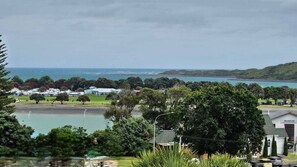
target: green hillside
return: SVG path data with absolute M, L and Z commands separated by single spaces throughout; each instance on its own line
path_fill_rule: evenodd
M 236 70 L 176 70 L 166 71 L 161 74 L 165 75 L 173 75 L 188 76 L 192 76 L 213 77 L 235 77 L 241 79 L 253 79 L 274 80 L 286 80 L 297 81 L 297 62 L 290 62 L 292 63 L 281 64 L 274 66 L 269 66 L 262 69 L 258 69 Z

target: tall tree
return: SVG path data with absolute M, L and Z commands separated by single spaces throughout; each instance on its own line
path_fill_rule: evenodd
M 271 156 L 277 156 L 277 144 L 275 140 L 275 136 L 273 136 L 272 143 L 271 152 Z
M 290 107 L 293 107 L 294 102 L 295 103 L 297 96 L 297 89 L 291 88 L 290 88 L 288 92 L 288 96 L 290 100 Z
M 13 102 L 13 98 L 9 98 L 10 92 L 13 87 L 13 85 L 11 81 L 7 76 L 9 73 L 10 72 L 6 71 L 5 66 L 8 64 L 5 62 L 7 58 L 6 44 L 2 43 L 1 36 L 0 34 L 0 112 L 3 112 L 11 114 L 14 110 L 14 106 L 10 104 Z
M 263 152 L 263 157 L 266 157 L 264 158 L 268 157 L 268 144 L 267 137 L 265 137 L 264 145 Z
M 0 155 L 16 155 L 29 153 L 30 151 L 31 136 L 33 132 L 32 128 L 21 125 L 19 123 L 15 116 L 10 115 L 14 110 L 14 106 L 12 105 L 13 99 L 9 98 L 10 92 L 13 86 L 9 78 L 7 78 L 8 71 L 5 70 L 5 66 L 8 64 L 5 61 L 7 57 L 6 48 L 5 44 L 3 44 L 0 38 Z
M 182 121 L 181 122 L 182 126 L 179 130 L 179 132 L 188 143 L 190 143 L 194 150 L 198 150 L 198 153 L 202 154 L 206 152 L 211 154 L 216 152 L 234 154 L 245 149 L 247 145 L 253 153 L 261 149 L 262 141 L 265 134 L 263 127 L 265 123 L 261 111 L 257 107 L 258 103 L 256 98 L 248 92 L 243 90 L 235 91 L 227 87 L 221 86 L 211 87 L 204 90 L 194 92 L 185 98 L 183 102 L 179 107 L 181 114 Z

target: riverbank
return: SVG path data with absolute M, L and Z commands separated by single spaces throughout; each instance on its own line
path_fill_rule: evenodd
M 15 113 L 20 114 L 28 114 L 30 111 L 30 113 L 39 114 L 84 114 L 103 115 L 108 108 L 109 107 L 99 106 L 95 106 L 97 107 L 91 106 L 77 106 L 61 105 L 55 104 L 51 105 L 33 104 L 16 104 L 15 107 L 16 108 Z M 139 115 L 141 114 L 138 109 L 135 109 L 132 113 L 132 115 Z

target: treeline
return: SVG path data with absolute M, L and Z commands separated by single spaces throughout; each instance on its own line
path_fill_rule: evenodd
M 88 134 L 85 129 L 81 127 L 77 128 L 69 125 L 52 129 L 46 134 L 40 134 L 34 138 L 31 137 L 34 131 L 32 128 L 20 124 L 15 117 L 7 114 L 0 113 L 1 122 L 0 127 L 0 135 L 1 139 L 0 144 L 0 156 L 26 156 L 45 157 L 49 156 L 64 160 L 68 160 L 69 158 L 74 156 L 83 157 L 87 154 L 89 156 L 96 156 L 100 155 L 109 156 L 121 156 L 125 155 L 130 156 L 136 156 L 143 150 L 150 149 L 151 145 L 149 142 L 153 135 L 153 129 L 152 125 L 142 118 L 131 118 L 120 121 L 111 128 L 108 128 L 104 130 L 98 130 L 92 133 Z
M 14 86 L 22 90 L 27 90 L 35 88 L 39 88 L 41 91 L 45 90 L 49 88 L 56 88 L 61 90 L 65 90 L 69 89 L 73 91 L 82 91 L 89 88 L 90 86 L 94 86 L 100 88 L 108 88 L 131 89 L 140 89 L 145 87 L 158 90 L 159 89 L 166 89 L 171 88 L 175 86 L 185 86 L 193 91 L 200 90 L 206 88 L 210 86 L 225 86 L 237 90 L 243 89 L 247 90 L 253 94 L 257 99 L 267 99 L 263 104 L 272 104 L 268 99 L 273 99 L 275 104 L 287 104 L 287 99 L 291 99 L 290 100 L 291 107 L 296 100 L 297 96 L 297 90 L 286 86 L 280 87 L 268 87 L 262 88 L 259 84 L 255 83 L 248 84 L 240 83 L 233 85 L 227 82 L 208 82 L 210 81 L 190 82 L 192 81 L 187 82 L 174 78 L 161 77 L 156 79 L 148 78 L 143 80 L 139 77 L 129 77 L 126 79 L 114 80 L 116 81 L 105 78 L 99 78 L 96 80 L 87 80 L 84 78 L 77 77 L 73 77 L 69 79 L 65 79 L 53 80 L 48 76 L 44 76 L 38 79 L 36 78 L 31 78 L 24 81 L 18 76 L 14 76 L 12 79 Z

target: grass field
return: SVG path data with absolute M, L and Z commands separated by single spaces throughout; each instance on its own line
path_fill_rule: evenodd
M 90 99 L 90 102 L 87 102 L 83 105 L 81 102 L 77 101 L 77 97 L 69 97 L 69 101 L 65 101 L 63 105 L 78 106 L 105 106 L 109 105 L 111 101 L 109 100 L 105 100 L 106 96 L 100 96 L 92 95 L 88 95 Z M 36 102 L 34 100 L 30 100 L 29 96 L 11 96 L 14 98 L 19 100 L 19 104 L 26 104 L 39 105 L 34 103 Z M 56 97 L 46 96 L 44 101 L 40 101 L 39 104 L 44 105 L 52 105 L 52 103 L 55 98 Z M 55 101 L 54 104 L 57 105 L 61 103 L 59 101 Z

